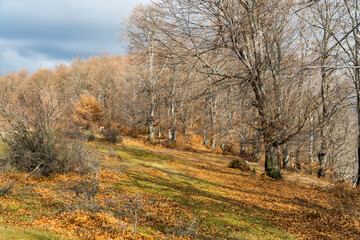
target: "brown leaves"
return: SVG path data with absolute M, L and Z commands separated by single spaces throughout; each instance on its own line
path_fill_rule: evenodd
M 112 151 L 117 153 L 110 155 L 104 150 L 103 166 L 108 169 L 99 170 L 99 185 L 95 200 L 99 207 L 97 211 L 91 211 L 77 206 L 78 200 L 74 191 L 64 191 L 74 180 L 79 178 L 78 174 L 55 175 L 49 178 L 39 177 L 23 181 L 25 174 L 15 174 L 1 175 L 0 179 L 14 179 L 17 184 L 10 194 L 1 198 L 0 207 L 0 221 L 12 225 L 49 230 L 68 238 L 95 239 L 164 239 L 166 234 L 184 233 L 181 236 L 195 236 L 194 219 L 199 238 L 220 239 L 243 236 L 260 238 L 266 236 L 277 238 L 284 236 L 268 222 L 268 218 L 282 231 L 289 232 L 302 239 L 350 239 L 360 235 L 359 213 L 360 209 L 360 198 L 359 191 L 340 185 L 331 188 L 329 184 L 310 185 L 308 180 L 304 183 L 300 180 L 306 176 L 297 175 L 297 182 L 289 180 L 276 181 L 266 178 L 258 178 L 252 173 L 236 171 L 227 167 L 230 158 L 220 155 L 191 153 L 145 145 L 128 139 L 123 145 L 111 145 Z M 137 213 L 139 233 L 134 235 L 134 209 L 138 209 Z M 121 220 L 125 228 L 121 228 L 117 213 L 126 211 Z M 93 147 L 99 147 L 96 142 L 88 144 Z M 141 201 L 141 208 L 137 206 L 137 199 Z M 319 180 L 312 179 L 311 183 L 315 183 Z M 116 204 L 110 207 L 109 202 Z

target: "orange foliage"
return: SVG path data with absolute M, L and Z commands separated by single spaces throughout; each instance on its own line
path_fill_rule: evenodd
M 74 119 L 78 124 L 87 129 L 91 128 L 92 125 L 97 124 L 97 125 L 101 124 L 104 118 L 104 113 L 102 108 L 100 104 L 96 101 L 95 97 L 86 95 L 82 95 L 81 98 L 80 102 L 77 104 L 73 114 Z

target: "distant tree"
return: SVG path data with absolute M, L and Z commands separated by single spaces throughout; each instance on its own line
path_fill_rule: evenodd
M 75 122 L 86 129 L 90 129 L 95 125 L 99 125 L 103 123 L 104 117 L 104 112 L 100 104 L 96 101 L 95 97 L 87 95 L 82 95 L 79 103 L 77 103 L 73 115 Z

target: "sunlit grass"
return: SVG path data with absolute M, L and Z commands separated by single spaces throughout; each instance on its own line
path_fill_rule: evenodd
M 95 141 L 88 143 L 89 149 L 98 155 L 101 160 L 101 167 L 104 171 L 100 187 L 102 192 L 114 196 L 141 194 L 146 202 L 147 207 L 138 230 L 141 234 L 155 237 L 157 233 L 166 234 L 176 227 L 177 221 L 191 222 L 195 220 L 199 239 L 294 239 L 291 235 L 278 230 L 267 217 L 264 210 L 248 208 L 236 197 L 228 195 L 231 190 L 236 195 L 242 190 L 226 183 L 222 182 L 222 177 L 249 176 L 244 173 L 226 168 L 227 159 L 208 154 L 204 155 L 182 152 L 171 152 L 165 149 L 157 152 L 150 146 L 140 146 L 131 142 L 127 142 L 120 144 L 110 144 Z M 35 230 L 26 230 L 7 225 L 12 224 L 19 226 L 26 224 L 27 228 L 31 228 L 32 221 L 40 222 L 44 219 L 41 229 L 53 230 L 59 234 L 65 233 L 67 226 L 66 220 L 55 214 L 65 211 L 68 205 L 76 204 L 75 194 L 69 190 L 69 181 L 75 180 L 79 176 L 68 174 L 70 175 L 60 175 L 47 179 L 33 179 L 31 183 L 22 183 L 7 195 L 8 203 L 3 203 L 0 208 L 6 215 L 0 217 L 0 221 L 8 226 L 0 228 L 6 238 L 0 239 L 59 239 L 47 232 Z M 87 229 L 80 228 L 70 234 L 76 234 L 86 233 Z M 117 174 L 111 180 L 107 180 L 107 175 Z M 55 225 L 48 229 L 47 220 Z M 105 200 L 108 198 L 104 195 L 100 198 Z M 58 226 L 53 220 L 60 221 Z M 13 238 L 17 233 L 20 238 Z M 101 211 L 106 213 L 106 208 Z
M 1 226 L 0 227 L 0 240 L 59 240 L 64 239 L 57 236 L 47 231 L 35 230 L 34 229 L 30 230 L 17 227 Z
M 290 235 L 279 230 L 270 223 L 261 213 L 235 205 L 229 202 L 230 200 L 222 195 L 224 188 L 215 182 L 210 182 L 204 179 L 198 177 L 194 177 L 180 170 L 186 166 L 194 167 L 191 163 L 175 157 L 164 156 L 141 148 L 137 146 L 127 145 L 112 145 L 109 149 L 109 145 L 100 145 L 96 146 L 102 148 L 101 152 L 108 154 L 104 150 L 118 154 L 122 159 L 119 168 L 123 174 L 127 175 L 130 180 L 124 181 L 116 185 L 118 189 L 130 191 L 136 191 L 149 194 L 155 198 L 169 198 L 178 203 L 183 210 L 173 214 L 179 219 L 191 220 L 189 215 L 197 219 L 199 223 L 199 236 L 203 239 L 295 239 Z M 146 228 L 163 231 L 169 227 L 163 224 L 157 224 L 153 225 L 145 225 Z M 211 160 L 208 157 L 202 156 L 201 161 Z

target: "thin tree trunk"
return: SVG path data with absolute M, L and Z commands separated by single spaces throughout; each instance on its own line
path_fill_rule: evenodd
M 187 136 L 187 127 L 184 122 L 184 125 L 182 127 L 182 134 L 185 136 Z
M 359 187 L 360 185 L 360 85 L 359 87 L 360 81 L 360 71 L 359 69 L 355 69 L 355 77 L 357 78 L 355 83 L 356 89 L 357 87 L 356 96 L 356 107 L 358 119 L 358 123 L 357 149 L 357 157 L 358 169 L 356 179 L 356 186 Z
M 320 119 L 320 123 L 319 123 L 321 127 L 320 132 L 320 150 L 318 154 L 319 167 L 318 174 L 318 178 L 324 178 L 325 176 L 326 168 L 325 170 L 326 158 L 326 140 L 324 130 L 325 132 L 325 123 L 327 115 L 327 110 L 325 102 L 326 95 L 325 97 L 326 74 L 326 70 L 325 68 L 321 68 L 321 95 L 322 107 L 322 111 Z M 322 61 L 321 64 L 325 66 L 326 60 L 326 53 L 324 53 L 322 57 Z M 324 35 L 325 37 L 325 32 Z
M 150 38 L 150 33 L 148 37 L 149 45 L 149 74 L 150 92 L 150 105 L 148 121 L 148 139 L 150 140 L 154 140 L 155 136 L 155 128 L 154 124 L 155 118 L 155 97 L 154 86 L 153 65 L 153 60 L 154 56 L 153 51 L 152 41 Z
M 155 128 L 154 124 L 155 118 L 154 120 L 155 110 L 155 105 L 152 96 L 152 102 L 151 100 L 150 106 L 148 122 L 148 139 L 150 140 L 154 140 L 155 134 Z
M 162 136 L 161 124 L 160 126 L 159 124 L 158 129 L 158 138 L 161 138 Z
M 283 162 L 283 169 L 287 169 L 286 168 L 289 162 L 289 156 L 288 152 L 289 152 L 287 147 L 285 146 L 283 149 L 282 155 L 283 154 L 282 158 Z

